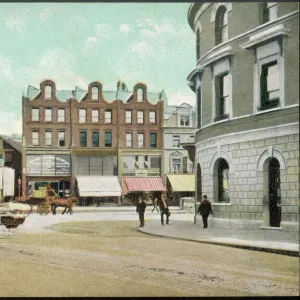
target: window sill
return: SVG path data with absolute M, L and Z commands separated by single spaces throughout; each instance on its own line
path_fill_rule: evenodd
M 259 107 L 257 107 L 257 110 L 260 111 L 276 108 L 279 104 L 279 98 L 275 99 L 274 99 L 267 102 Z
M 229 115 L 223 115 L 221 116 L 215 117 L 214 122 L 220 121 L 223 120 L 229 119 Z

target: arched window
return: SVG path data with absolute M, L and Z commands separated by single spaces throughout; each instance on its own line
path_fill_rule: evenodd
M 45 99 L 51 99 L 52 97 L 52 86 L 50 85 L 46 85 L 45 88 Z
M 199 60 L 200 56 L 200 32 L 198 28 L 196 38 L 196 55 L 197 61 Z
M 228 41 L 228 36 L 227 15 L 227 11 L 225 6 L 220 6 L 216 14 L 215 27 L 215 41 L 216 45 L 217 45 L 226 41 L 227 39 Z
M 98 100 L 99 98 L 99 88 L 97 87 L 92 87 L 92 100 Z
M 197 167 L 197 175 L 196 186 L 197 184 L 196 189 L 196 202 L 200 202 L 202 198 L 202 174 L 200 165 L 198 162 Z
M 143 89 L 142 88 L 138 88 L 137 91 L 137 101 L 143 101 Z
M 228 179 L 229 167 L 227 162 L 224 158 L 220 158 L 215 162 L 214 169 L 214 201 L 224 203 L 228 203 L 230 202 L 229 191 L 229 184 Z

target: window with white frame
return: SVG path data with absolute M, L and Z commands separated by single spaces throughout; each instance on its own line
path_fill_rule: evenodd
M 108 109 L 106 109 L 105 112 L 105 123 L 112 123 L 112 110 Z
M 99 110 L 97 109 L 93 109 L 92 112 L 92 123 L 98 123 L 99 121 Z
M 46 85 L 45 88 L 45 99 L 47 100 L 51 100 L 52 96 L 52 86 L 50 85 Z
M 132 147 L 132 133 L 130 132 L 126 132 L 126 146 L 128 147 Z
M 228 29 L 227 22 L 228 24 L 227 14 L 227 10 L 225 6 L 220 6 L 216 14 L 215 25 L 215 44 L 217 45 L 224 42 L 228 40 Z
M 149 118 L 150 124 L 156 124 L 156 112 L 154 111 L 150 111 L 149 114 Z
M 50 108 L 46 108 L 45 111 L 45 122 L 51 122 L 52 120 L 52 109 Z
M 57 120 L 59 122 L 65 122 L 65 109 L 58 109 L 58 113 Z
M 157 148 L 157 133 L 155 132 L 150 132 L 150 147 L 153 148 Z
M 127 124 L 131 124 L 132 122 L 132 111 L 130 110 L 126 110 L 125 113 L 125 123 Z
M 39 145 L 39 131 L 32 131 L 32 145 L 37 146 Z
M 137 101 L 141 102 L 142 100 L 143 102 L 143 89 L 142 88 L 138 88 L 137 91 Z
M 181 159 L 179 158 L 172 158 L 171 172 L 173 173 L 177 173 L 181 171 Z
M 180 148 L 180 136 L 178 135 L 174 136 L 176 135 L 173 135 L 172 140 L 173 148 Z
M 98 131 L 94 131 L 93 133 L 92 131 L 92 146 L 95 147 L 99 147 L 99 133 Z
M 139 148 L 143 148 L 144 146 L 144 133 L 138 133 L 138 146 Z
M 190 126 L 190 116 L 188 115 L 180 115 L 179 118 L 179 122 L 180 126 Z
M 31 113 L 32 121 L 39 121 L 39 108 L 32 108 Z
M 87 119 L 86 121 L 86 109 L 79 109 L 79 123 L 86 123 Z
M 45 145 L 48 146 L 52 146 L 52 132 L 50 131 L 46 131 L 45 134 Z
M 65 131 L 59 131 L 58 134 L 58 146 L 60 147 L 64 147 L 66 142 L 65 139 Z
M 280 53 L 280 46 L 278 41 L 273 41 L 268 44 L 256 48 L 256 59 L 254 77 L 254 89 L 255 93 L 254 98 L 254 111 L 266 110 L 284 105 L 284 93 L 283 89 L 284 83 L 284 65 L 284 57 Z
M 144 124 L 144 111 L 137 111 L 137 123 L 140 124 Z
M 268 3 L 263 3 L 263 12 L 262 10 L 263 18 L 263 23 L 270 22 L 268 21 L 273 21 L 277 19 L 277 14 L 278 6 L 276 2 L 266 2 Z
M 99 88 L 97 87 L 92 87 L 92 100 L 98 100 L 99 98 Z

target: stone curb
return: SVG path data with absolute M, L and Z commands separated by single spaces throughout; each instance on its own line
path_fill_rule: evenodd
M 145 234 L 153 236 L 162 237 L 173 239 L 200 243 L 207 244 L 236 248 L 254 251 L 258 251 L 277 254 L 291 256 L 296 257 L 300 257 L 300 255 L 299 251 L 290 250 L 282 249 L 271 248 L 254 246 L 250 245 L 239 244 L 229 243 L 211 241 L 203 240 L 198 240 L 186 238 L 169 236 L 165 235 L 157 234 L 149 232 L 144 231 L 144 229 L 137 228 L 137 230 Z

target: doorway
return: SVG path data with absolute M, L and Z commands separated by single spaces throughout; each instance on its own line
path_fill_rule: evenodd
M 270 226 L 273 227 L 280 227 L 281 217 L 281 206 L 280 185 L 280 166 L 278 161 L 276 158 L 272 158 L 269 163 L 269 172 L 268 176 L 269 180 L 268 184 L 269 188 L 269 206 Z

